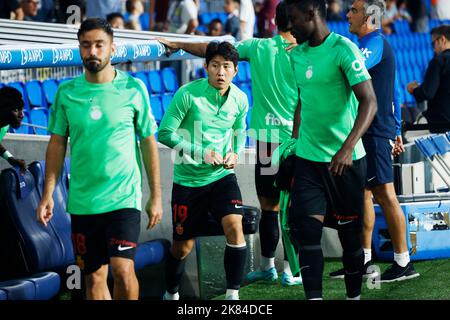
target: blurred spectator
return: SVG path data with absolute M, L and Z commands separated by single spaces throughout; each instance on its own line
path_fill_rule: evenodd
M 444 20 L 450 20 L 450 0 L 438 0 L 437 4 L 436 5 L 436 12 L 439 19 Z
M 168 31 L 174 33 L 186 34 L 190 34 L 194 32 L 198 25 L 198 9 L 197 0 L 173 0 L 170 5 L 167 18 L 168 26 Z
M 419 32 L 421 33 L 429 31 L 428 16 L 426 6 L 424 0 L 408 0 L 407 5 L 408 12 L 410 13 L 412 19 L 411 28 L 413 32 Z
M 151 0 L 150 3 L 149 11 L 150 21 L 150 30 L 158 31 L 162 31 L 168 15 L 169 4 L 169 0 Z
M 434 58 L 430 61 L 426 71 L 423 83 L 420 84 L 415 80 L 407 85 L 408 92 L 414 96 L 417 102 L 422 102 L 428 99 L 428 109 L 422 113 L 429 124 L 443 126 L 439 129 L 430 129 L 431 132 L 444 132 L 450 129 L 450 25 L 442 25 L 431 30 L 431 33 L 433 49 L 436 54 Z
M 395 0 L 386 0 L 386 10 L 382 20 L 382 27 L 383 31 L 387 36 L 395 32 L 393 25 L 395 21 L 404 19 L 411 23 L 412 19 L 406 8 L 406 1 L 399 1 L 399 8 Z
M 20 8 L 20 1 L 18 0 L 0 0 L 0 18 L 5 19 L 12 19 L 23 20 L 23 13 L 21 9 Z
M 137 30 L 141 31 L 142 30 L 149 30 L 149 25 L 144 25 L 143 21 L 142 16 L 144 12 L 144 8 L 143 4 L 141 0 L 127 0 L 126 3 L 126 11 L 127 11 L 124 17 L 126 26 L 128 26 L 127 29 Z
M 39 0 L 21 0 L 20 5 L 21 10 L 22 8 L 23 16 L 23 20 L 26 21 L 34 21 L 36 16 L 37 16 L 38 10 Z
M 122 14 L 118 12 L 114 12 L 107 15 L 106 20 L 110 23 L 113 28 L 122 29 L 126 28 L 125 27 L 125 22 L 124 18 Z
M 222 36 L 223 34 L 223 25 L 220 19 L 216 18 L 211 21 L 208 26 L 208 31 L 206 35 L 211 36 Z
M 49 22 L 55 22 L 56 17 L 55 16 L 55 5 L 54 0 L 40 0 L 40 4 L 38 6 L 38 11 L 37 15 L 34 20 L 36 21 Z
M 89 19 L 89 17 L 99 17 L 105 19 L 109 13 L 118 12 L 122 12 L 122 0 L 86 0 L 86 15 Z
M 237 41 L 241 40 L 240 39 L 240 21 L 238 16 L 239 14 L 239 10 L 240 0 L 224 0 L 224 10 L 228 15 L 227 19 L 225 23 L 225 34 L 230 35 L 231 35 L 236 38 Z
M 257 19 L 257 23 L 258 33 L 259 37 L 266 38 L 270 38 L 276 35 L 276 31 L 275 18 L 276 8 L 280 0 L 263 0 L 262 7 L 258 10 Z M 256 7 L 255 10 L 256 12 Z
M 342 3 L 341 0 L 331 0 L 328 2 L 327 15 L 327 21 L 343 21 L 342 7 Z
M 240 3 L 240 10 L 239 14 L 240 24 L 241 36 L 241 40 L 245 40 L 251 38 L 253 38 L 254 33 L 255 19 L 255 13 L 253 5 L 252 0 L 241 0 Z

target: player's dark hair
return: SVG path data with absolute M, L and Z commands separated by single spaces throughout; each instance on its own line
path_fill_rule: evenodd
M 16 89 L 12 87 L 7 86 L 0 89 L 0 110 L 4 111 L 7 110 L 12 110 L 16 108 L 23 108 L 24 106 L 24 100 L 23 102 L 22 94 Z
M 309 8 L 312 7 L 313 9 L 317 9 L 319 13 L 321 18 L 326 19 L 326 0 L 286 0 L 287 5 L 294 5 L 300 10 L 304 12 Z
M 209 43 L 207 47 L 205 56 L 206 60 L 206 65 L 208 65 L 211 59 L 212 60 L 215 56 L 219 55 L 222 56 L 225 60 L 230 61 L 232 61 L 235 67 L 237 66 L 239 55 L 236 49 L 231 43 L 227 42 L 216 42 L 214 41 Z
M 79 29 L 77 35 L 79 41 L 80 38 L 83 34 L 92 30 L 100 29 L 104 31 L 106 33 L 112 38 L 113 38 L 113 30 L 110 24 L 104 19 L 95 17 L 96 18 L 89 18 L 82 22 Z
M 443 36 L 448 40 L 450 41 L 450 25 L 444 25 L 446 24 L 433 28 L 431 31 L 431 35 L 439 36 Z
M 289 31 L 288 27 L 289 23 L 288 8 L 286 2 L 282 1 L 277 5 L 276 10 L 275 22 L 278 29 L 278 31 L 285 32 Z

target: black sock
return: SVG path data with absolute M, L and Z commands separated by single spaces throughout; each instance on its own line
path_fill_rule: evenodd
M 278 212 L 274 211 L 262 210 L 261 218 L 259 224 L 259 231 L 261 251 L 262 256 L 267 258 L 271 258 L 275 257 L 275 253 L 279 240 L 278 214 Z
M 246 257 L 247 253 L 247 249 L 246 245 L 239 247 L 232 247 L 227 244 L 225 249 L 224 258 L 224 264 L 226 276 L 227 285 L 227 289 L 232 289 L 237 290 L 239 289 L 243 279 Z
M 324 266 L 323 254 L 321 246 L 322 226 L 322 222 L 314 218 L 308 217 L 300 219 L 295 235 L 298 240 L 299 252 L 299 260 L 301 269 L 301 273 L 306 299 L 322 298 L 322 278 Z
M 186 258 L 181 260 L 176 258 L 169 252 L 165 265 L 165 275 L 166 289 L 170 294 L 174 294 L 178 292 L 181 279 L 185 269 Z
M 345 281 L 347 297 L 352 298 L 359 296 L 361 294 L 362 280 L 362 273 L 364 265 L 364 254 L 360 239 L 361 230 L 354 228 L 356 229 L 349 229 L 339 230 L 338 233 L 343 249 L 343 259 L 342 257 L 345 273 Z

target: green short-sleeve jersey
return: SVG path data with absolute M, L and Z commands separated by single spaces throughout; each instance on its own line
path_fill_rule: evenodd
M 232 151 L 238 154 L 243 148 L 245 144 L 246 115 L 248 110 L 248 100 L 245 94 L 235 85 L 231 83 L 226 99 L 213 87 L 208 83 L 208 79 L 199 79 L 183 86 L 177 91 L 171 103 L 166 111 L 159 127 L 158 138 L 160 142 L 177 151 L 177 156 L 174 167 L 174 182 L 181 185 L 192 187 L 204 186 L 220 179 L 234 171 L 223 167 L 204 163 L 203 157 L 206 149 L 210 149 L 219 153 L 223 156 Z
M 8 131 L 9 129 L 9 125 L 8 125 L 6 126 L 5 126 L 1 128 L 0 129 L 0 142 L 1 142 Z
M 311 47 L 305 43 L 294 48 L 291 55 L 295 76 L 300 89 L 301 105 L 301 122 L 296 151 L 297 156 L 316 162 L 330 162 L 332 158 L 342 146 L 352 129 L 358 112 L 358 101 L 353 93 L 352 86 L 364 81 L 371 79 L 369 73 L 365 67 L 362 55 L 358 47 L 345 37 L 331 33 L 322 44 L 316 47 Z M 361 139 L 356 145 L 353 152 L 353 161 L 362 158 L 365 154 Z
M 136 79 L 121 71 L 116 71 L 116 76 L 112 82 L 101 84 L 96 84 L 86 81 L 85 74 L 61 85 L 56 93 L 55 102 L 51 110 L 48 130 L 54 134 L 70 137 L 71 155 L 71 175 L 68 202 L 68 212 L 72 214 L 98 214 L 126 208 L 135 208 L 141 211 L 141 198 L 142 200 L 140 157 L 137 136 L 143 138 L 153 135 L 157 129 L 156 123 L 151 112 L 148 93 L 144 84 L 140 80 Z
M 295 83 L 295 78 L 292 69 L 290 58 L 290 54 L 285 49 L 291 44 L 285 40 L 282 36 L 279 35 L 272 38 L 266 39 L 250 39 L 240 42 L 235 45 L 238 51 L 240 59 L 245 59 L 249 61 L 252 75 L 252 86 L 253 104 L 248 134 L 251 138 L 266 142 L 276 142 L 280 143 L 289 139 L 292 135 L 294 114 L 298 103 L 298 90 Z

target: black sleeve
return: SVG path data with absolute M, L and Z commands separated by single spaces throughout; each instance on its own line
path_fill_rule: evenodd
M 412 92 L 417 102 L 421 102 L 425 100 L 431 100 L 435 95 L 439 86 L 440 82 L 441 64 L 438 58 L 433 58 L 430 62 L 427 68 L 424 79 L 423 83 L 417 88 Z

